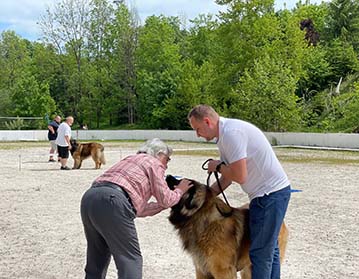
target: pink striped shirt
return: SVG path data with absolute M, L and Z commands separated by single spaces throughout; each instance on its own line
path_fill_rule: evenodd
M 95 182 L 100 182 L 104 181 L 113 183 L 121 186 L 128 194 L 137 212 L 138 217 L 152 216 L 167 208 L 171 207 L 178 203 L 183 193 L 180 189 L 170 190 L 164 178 L 166 168 L 158 159 L 150 155 L 141 153 L 141 154 L 131 155 L 118 162 L 96 179 Z M 149 202 L 149 201 L 152 196 L 157 200 Z

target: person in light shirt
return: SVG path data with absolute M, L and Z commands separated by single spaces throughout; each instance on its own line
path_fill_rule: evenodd
M 121 160 L 111 167 L 96 179 L 90 188 L 84 194 L 81 201 L 81 216 L 87 241 L 87 257 L 85 269 L 86 279 L 99 278 L 105 278 L 110 259 L 112 254 L 117 270 L 118 278 L 125 279 L 142 279 L 142 257 L 134 221 L 135 217 L 141 217 L 152 216 L 177 204 L 181 197 L 192 185 L 189 180 L 183 179 L 174 191 L 170 190 L 165 180 L 165 172 L 173 150 L 159 139 L 155 138 L 148 141 L 138 150 L 137 154 L 131 155 Z M 155 201 L 149 201 L 151 197 L 155 197 Z
M 69 157 L 69 151 L 70 151 L 72 147 L 70 142 L 71 136 L 71 127 L 75 119 L 71 116 L 67 116 L 69 117 L 66 117 L 65 121 L 60 124 L 57 131 L 57 136 L 56 141 L 58 152 L 58 156 L 60 159 L 61 166 L 60 170 L 69 170 L 71 169 L 67 166 L 67 162 Z
M 290 183 L 270 144 L 262 131 L 254 125 L 243 120 L 220 117 L 214 109 L 207 105 L 197 105 L 188 113 L 188 119 L 191 126 L 196 132 L 197 136 L 204 138 L 208 141 L 215 139 L 220 155 L 220 160 L 211 160 L 208 165 L 208 172 L 218 172 L 222 175 L 219 180 L 222 188 L 226 189 L 233 181 L 238 183 L 250 199 L 249 211 L 250 249 L 250 258 L 252 265 L 252 279 L 280 279 L 280 259 L 278 243 L 278 235 L 289 203 L 291 192 Z M 211 187 L 216 194 L 221 193 L 216 181 Z

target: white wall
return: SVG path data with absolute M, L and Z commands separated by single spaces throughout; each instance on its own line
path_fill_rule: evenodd
M 359 149 L 359 134 L 325 133 L 265 133 L 272 145 L 308 146 L 318 147 L 339 148 Z M 204 142 L 205 140 L 197 137 L 194 131 L 189 130 L 183 131 L 161 130 L 76 130 L 72 132 L 72 137 L 82 141 L 91 140 L 144 140 L 156 137 L 163 139 L 163 140 L 196 141 Z M 0 130 L 0 141 L 47 141 L 47 130 L 27 130 L 14 131 Z
M 270 142 L 274 145 L 283 145 L 302 146 L 323 147 L 336 148 L 340 148 L 359 149 L 359 134 L 330 133 L 265 133 Z

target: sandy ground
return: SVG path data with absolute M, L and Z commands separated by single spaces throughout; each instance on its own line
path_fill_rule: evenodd
M 58 163 L 47 163 L 48 143 L 0 144 L 0 190 L 1 194 L 0 213 L 0 278 L 20 278 L 43 279 L 83 278 L 86 246 L 79 211 L 80 199 L 95 177 L 123 157 L 134 152 L 140 143 L 104 143 L 107 163 L 102 170 L 95 170 L 91 159 L 85 161 L 81 170 L 60 171 Z M 282 271 L 282 278 L 299 279 L 308 278 L 339 279 L 359 278 L 359 177 L 358 173 L 359 161 L 359 152 L 318 151 L 310 150 L 275 148 L 277 153 L 292 183 L 293 188 L 302 191 L 293 193 L 286 219 L 290 232 L 290 238 L 286 256 Z M 182 249 L 176 233 L 167 219 L 170 210 L 166 210 L 156 216 L 136 219 L 141 248 L 144 260 L 144 279 L 164 279 L 195 278 L 193 265 L 190 258 Z M 189 177 L 205 183 L 207 175 L 200 167 L 207 158 L 216 156 L 212 153 L 175 152 L 167 173 Z M 226 192 L 231 205 L 238 206 L 248 201 L 238 185 L 232 185 Z M 175 149 L 184 149 L 215 146 L 206 144 L 171 143 Z M 112 261 L 106 278 L 116 278 L 116 270 Z M 69 165 L 74 162 L 70 158 Z

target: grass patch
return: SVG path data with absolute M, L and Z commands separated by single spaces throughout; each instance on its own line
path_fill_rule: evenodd
M 296 157 L 288 155 L 281 155 L 277 157 L 279 158 L 278 159 L 283 162 L 293 163 L 302 164 L 308 163 L 313 164 L 313 163 L 320 164 L 330 164 L 334 165 L 353 164 L 359 164 L 359 157 L 358 159 L 346 158 L 338 158 L 330 157 L 326 158 L 320 157 Z
M 10 150 L 14 149 L 27 148 L 50 147 L 49 141 L 8 141 L 4 142 L 0 142 L 0 150 Z M 146 140 L 102 140 L 104 141 L 98 140 L 79 140 L 77 141 L 82 143 L 89 142 L 94 142 L 103 143 L 107 147 L 114 147 L 139 148 Z M 195 142 L 173 141 L 168 141 L 164 141 L 171 147 L 175 149 L 205 148 L 214 147 L 216 146 L 213 143 L 201 142 Z
M 219 152 L 216 150 L 175 150 L 174 153 L 175 155 L 179 155 L 196 156 L 200 156 L 215 157 L 219 158 Z
M 297 148 L 275 148 L 275 152 L 281 162 L 300 164 L 319 164 L 342 165 L 359 165 L 359 152 L 352 151 L 330 150 L 301 149 Z M 216 159 L 219 159 L 219 153 L 215 144 L 211 143 L 203 142 L 166 141 L 165 141 L 165 142 L 174 149 L 174 155 L 195 156 L 199 156 Z M 30 142 L 15 141 L 13 142 L 0 142 L 0 150 L 12 150 L 28 148 L 44 148 L 45 151 L 50 146 L 48 141 Z M 102 141 L 96 140 L 82 141 L 79 142 L 98 142 L 103 143 L 105 147 L 118 148 L 124 148 L 137 149 L 146 141 L 142 140 L 110 140 Z
M 18 141 L 15 141 L 13 142 L 1 142 L 0 145 L 0 150 L 8 150 L 24 148 L 28 148 L 45 147 L 49 147 L 50 149 L 50 143 L 46 141 L 34 142 L 25 141 L 27 142 Z
M 359 164 L 359 152 L 351 151 L 324 150 L 321 150 L 290 148 L 283 148 L 277 151 L 277 158 L 282 162 L 294 163 L 299 164 L 322 164 L 341 165 L 346 164 L 350 165 L 355 164 Z M 214 150 L 175 150 L 174 155 L 197 156 L 203 156 L 216 159 L 219 158 L 219 154 L 218 150 Z

